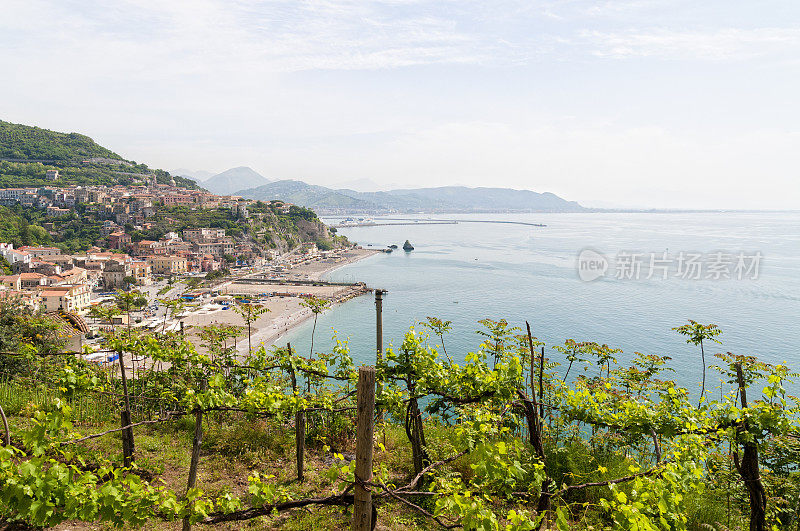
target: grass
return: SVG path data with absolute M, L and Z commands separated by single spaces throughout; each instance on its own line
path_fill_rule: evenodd
M 220 416 L 213 414 L 205 418 L 197 486 L 212 497 L 227 493 L 242 496 L 247 504 L 247 477 L 256 471 L 263 475 L 274 475 L 273 482 L 283 486 L 295 497 L 327 495 L 337 493 L 338 485 L 331 483 L 324 473 L 333 465 L 332 452 L 324 449 L 325 441 L 310 436 L 305 457 L 305 480 L 301 483 L 296 480 L 294 428 L 291 424 L 275 420 L 251 419 L 239 414 Z M 186 489 L 194 427 L 194 417 L 187 416 L 172 422 L 135 427 L 136 465 L 179 493 Z M 347 529 L 350 525 L 350 512 L 340 508 L 313 507 L 237 523 L 218 525 L 213 529 L 276 529 L 297 530 L 320 529 Z M 12 437 L 18 440 L 19 431 L 30 425 L 30 417 L 37 407 L 46 408 L 57 396 L 56 392 L 31 388 L 7 381 L 0 383 L 0 399 L 8 416 Z M 71 402 L 75 410 L 74 430 L 82 436 L 118 427 L 118 410 L 112 399 L 83 397 Z M 378 462 L 385 462 L 393 472 L 393 480 L 398 483 L 412 476 L 410 447 L 401 426 L 386 425 L 386 450 L 376 447 L 374 458 Z M 377 530 L 430 529 L 432 523 L 398 503 L 390 501 L 380 506 Z M 122 466 L 121 436 L 118 432 L 80 443 L 80 455 L 91 465 L 107 460 Z M 343 434 L 334 434 L 337 444 L 335 451 L 353 455 L 355 441 L 350 429 L 345 429 Z M 52 528 L 58 530 L 105 530 L 113 527 L 102 524 L 71 521 Z M 178 529 L 181 524 L 174 522 L 151 521 L 144 527 L 154 530 Z M 380 428 L 376 430 L 376 441 L 383 442 L 383 432 Z
M 247 505 L 248 477 L 254 472 L 274 476 L 271 481 L 286 488 L 292 497 L 324 496 L 338 492 L 338 485 L 331 483 L 325 473 L 334 465 L 332 453 L 354 454 L 354 419 L 343 416 L 333 419 L 322 416 L 310 420 L 305 458 L 305 482 L 296 481 L 294 427 L 288 420 L 249 419 L 243 414 L 213 413 L 206 416 L 197 485 L 211 497 L 229 493 L 240 496 Z M 136 465 L 179 494 L 185 490 L 189 466 L 195 418 L 187 416 L 173 421 L 135 428 Z M 579 437 L 563 437 L 559 442 L 549 440 L 547 465 L 552 475 L 564 482 L 593 481 L 626 475 L 630 461 L 623 455 L 604 452 L 602 438 L 589 442 Z M 248 521 L 219 525 L 213 529 L 349 529 L 350 513 L 339 507 L 312 507 Z M 391 482 L 401 485 L 414 475 L 410 445 L 401 424 L 376 425 L 374 461 L 389 468 Z M 9 418 L 12 436 L 19 440 L 19 431 L 30 424 L 30 417 L 37 407 L 47 408 L 58 396 L 55 392 L 4 380 L 0 385 L 0 400 Z M 69 402 L 74 408 L 74 429 L 78 434 L 87 435 L 118 427 L 118 406 L 112 397 L 83 396 Z M 688 529 L 693 530 L 719 529 L 717 522 L 726 522 L 724 492 L 709 491 L 688 499 Z M 422 515 L 393 500 L 387 500 L 379 506 L 377 530 L 436 529 L 436 525 Z M 109 460 L 118 465 L 122 464 L 121 438 L 119 432 L 81 443 L 79 453 L 91 465 Z M 454 454 L 460 445 L 453 428 L 427 421 L 425 427 L 429 453 L 434 461 Z M 449 471 L 459 473 L 466 481 L 474 474 L 469 455 L 448 464 Z M 595 506 L 609 491 L 591 488 L 572 501 Z M 106 530 L 112 526 L 74 521 L 57 526 L 55 530 Z M 179 522 L 150 521 L 146 527 L 155 531 L 179 529 Z M 575 529 L 603 528 L 604 522 L 582 522 L 578 514 Z M 747 522 L 741 512 L 735 509 L 738 518 L 732 518 L 730 529 L 743 529 Z M 600 477 L 598 470 L 601 463 L 608 471 Z M 134 421 L 143 420 L 134 413 Z

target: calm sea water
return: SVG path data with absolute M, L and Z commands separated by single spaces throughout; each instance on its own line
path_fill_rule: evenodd
M 446 339 L 448 353 L 459 360 L 479 346 L 478 319 L 504 319 L 521 328 L 528 319 L 536 336 L 547 342 L 549 355 L 558 360 L 557 352 L 550 348 L 568 338 L 606 343 L 624 350 L 619 358 L 624 364 L 636 351 L 671 356 L 676 380 L 695 391 L 701 372 L 699 351 L 670 329 L 692 319 L 722 327 L 722 345 L 712 345 L 707 354 L 724 351 L 756 356 L 770 363 L 787 362 L 800 372 L 800 213 L 700 213 L 638 214 L 553 214 L 417 216 L 469 220 L 495 220 L 545 223 L 546 227 L 478 223 L 369 227 L 340 229 L 341 233 L 365 246 L 383 247 L 410 239 L 416 250 L 380 254 L 330 273 L 329 281 L 360 281 L 389 291 L 384 300 L 384 345 L 399 344 L 410 325 L 433 315 L 453 322 L 453 331 Z M 375 350 L 374 298 L 365 295 L 320 315 L 317 326 L 315 350 L 329 348 L 333 329 L 350 340 L 351 352 L 358 363 L 373 363 Z M 734 279 L 687 279 L 677 275 L 677 258 L 680 252 L 702 254 L 703 277 L 712 272 L 712 261 L 720 271 L 729 270 Z M 576 264 L 580 251 L 589 247 L 613 260 L 605 276 L 590 282 L 580 280 Z M 620 252 L 642 252 L 640 278 L 618 278 L 614 260 Z M 302 352 L 310 347 L 311 322 L 307 322 L 279 340 L 289 341 Z M 662 258 L 664 251 L 672 260 L 666 281 L 661 267 L 647 280 L 651 252 Z M 746 265 L 752 265 L 752 256 L 761 253 L 757 280 L 753 270 L 737 279 L 737 254 L 744 253 Z M 719 250 L 734 255 L 731 262 L 714 258 Z

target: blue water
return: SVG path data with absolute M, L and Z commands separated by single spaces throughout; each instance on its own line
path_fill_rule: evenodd
M 389 290 L 384 302 L 384 345 L 399 344 L 408 327 L 430 315 L 453 321 L 453 330 L 446 340 L 448 353 L 458 360 L 479 346 L 478 319 L 504 319 L 521 328 L 528 319 L 536 336 L 547 342 L 549 355 L 559 362 L 557 352 L 549 348 L 569 338 L 604 343 L 623 349 L 619 362 L 628 362 L 635 351 L 671 356 L 676 381 L 696 391 L 701 370 L 698 350 L 670 329 L 692 319 L 722 327 L 722 345 L 711 345 L 706 354 L 725 351 L 756 356 L 770 363 L 786 362 L 800 372 L 800 213 L 741 213 L 593 214 L 497 214 L 432 216 L 470 220 L 502 220 L 544 223 L 546 227 L 483 223 L 345 228 L 339 231 L 352 241 L 379 247 L 411 241 L 416 249 L 408 254 L 399 249 L 391 254 L 380 254 L 332 272 L 327 278 L 336 281 L 364 281 L 370 286 Z M 691 280 L 678 277 L 645 279 L 650 253 L 664 253 L 675 259 L 680 251 L 704 253 L 704 260 L 713 252 L 745 253 L 746 258 L 761 252 L 757 278 L 718 280 Z M 350 301 L 319 316 L 315 350 L 329 349 L 332 330 L 350 339 L 351 351 L 357 363 L 374 363 L 375 343 L 374 298 L 368 295 Z M 579 279 L 575 257 L 587 247 L 613 258 L 621 251 L 644 253 L 641 279 L 615 279 L 612 269 L 605 277 L 589 282 Z M 292 342 L 301 352 L 308 350 L 312 324 L 308 321 L 279 340 Z

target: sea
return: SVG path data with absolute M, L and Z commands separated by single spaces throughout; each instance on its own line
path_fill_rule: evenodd
M 452 322 L 452 330 L 445 338 L 446 351 L 457 361 L 480 348 L 479 319 L 503 319 L 522 330 L 528 321 L 535 336 L 546 343 L 547 356 L 566 365 L 554 346 L 568 340 L 601 342 L 623 350 L 617 357 L 621 364 L 628 364 L 637 352 L 671 357 L 672 378 L 698 396 L 702 368 L 699 349 L 671 329 L 692 320 L 721 327 L 720 344 L 706 344 L 707 365 L 716 364 L 715 353 L 724 352 L 754 356 L 768 363 L 786 363 L 800 373 L 800 212 L 674 212 L 666 213 L 566 213 L 427 215 L 374 217 L 375 226 L 339 228 L 339 232 L 366 248 L 384 249 L 393 244 L 399 247 L 391 253 L 380 253 L 327 274 L 326 281 L 365 282 L 368 286 L 387 290 L 383 303 L 384 348 L 399 346 L 409 328 L 432 316 Z M 374 364 L 376 348 L 374 297 L 366 294 L 320 314 L 316 327 L 314 351 L 330 350 L 334 335 L 346 340 L 357 364 Z M 280 338 L 281 345 L 289 341 L 301 354 L 310 348 L 313 321 L 307 321 Z M 706 385 L 716 393 L 729 390 L 711 370 Z M 406 239 L 415 247 L 411 252 L 401 250 Z M 429 220 L 454 220 L 458 223 L 432 224 Z M 788 388 L 800 395 L 800 383 Z

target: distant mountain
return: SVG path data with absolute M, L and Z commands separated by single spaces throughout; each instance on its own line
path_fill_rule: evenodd
M 234 195 L 240 195 L 247 198 L 266 200 L 277 199 L 316 210 L 324 211 L 339 210 L 367 210 L 374 209 L 375 205 L 371 202 L 362 200 L 356 197 L 328 188 L 294 180 L 281 180 L 254 188 L 239 191 Z M 354 194 L 358 192 L 347 191 Z
M 57 184 L 66 185 L 100 185 L 131 184 L 148 180 L 154 176 L 159 183 L 168 184 L 173 177 L 166 171 L 149 168 L 144 164 L 128 160 L 107 148 L 99 145 L 88 136 L 73 132 L 69 133 L 59 132 L 28 125 L 10 123 L 0 120 L 0 188 L 51 185 L 55 183 L 46 179 L 46 170 L 57 169 L 59 173 Z M 175 176 L 177 185 L 189 188 L 198 188 L 193 180 Z
M 510 211 L 559 212 L 577 212 L 585 209 L 576 202 L 565 200 L 549 192 L 539 193 L 527 190 L 517 190 L 502 188 L 471 188 L 459 186 L 396 190 L 380 192 L 359 192 L 349 189 L 335 190 L 298 181 L 278 181 L 260 187 L 242 190 L 235 194 L 248 198 L 265 200 L 278 199 L 323 212 L 363 211 L 376 213 L 388 211 L 409 212 L 487 212 Z
M 337 183 L 330 188 L 336 189 L 347 189 L 359 192 L 375 192 L 387 188 L 380 185 L 369 179 L 363 178 L 361 179 L 356 179 Z
M 203 186 L 213 193 L 221 195 L 231 195 L 240 190 L 254 188 L 267 184 L 271 181 L 264 177 L 249 167 L 235 167 L 213 176 L 204 181 Z
M 202 170 L 191 170 L 184 168 L 179 168 L 171 172 L 171 174 L 194 180 L 200 182 L 207 180 L 215 175 L 213 172 Z

